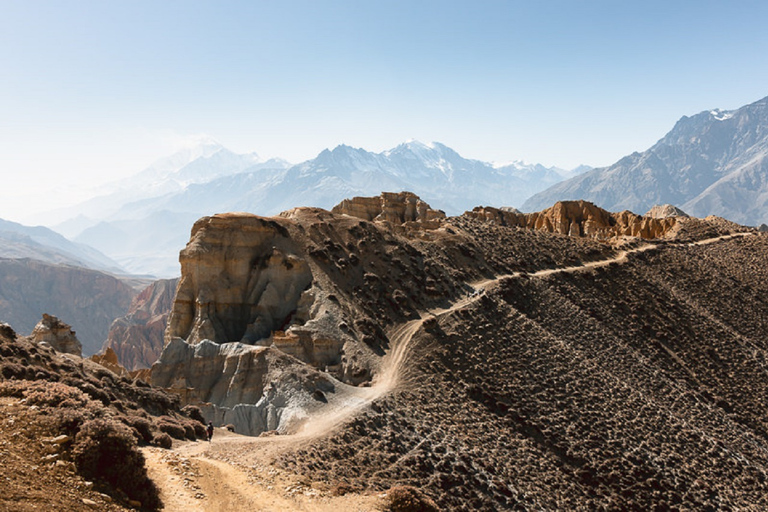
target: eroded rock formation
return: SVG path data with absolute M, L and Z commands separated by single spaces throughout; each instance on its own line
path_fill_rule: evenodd
M 220 343 L 240 341 L 251 344 L 268 337 L 275 330 L 283 329 L 296 311 L 301 295 L 312 284 L 312 274 L 305 260 L 296 255 L 297 249 L 280 220 L 263 218 L 246 214 L 226 214 L 200 219 L 193 227 L 191 240 L 180 256 L 182 275 L 166 334 L 166 341 L 176 337 L 183 338 L 192 345 L 207 339 Z
M 119 376 L 126 376 L 130 375 L 127 369 L 120 364 L 117 354 L 111 348 L 107 348 L 103 353 L 93 355 L 88 359 L 108 369 Z
M 384 192 L 378 197 L 357 197 L 350 199 L 346 199 L 334 207 L 331 211 L 336 214 L 344 214 L 360 218 L 368 221 L 389 223 L 393 227 L 415 223 L 436 227 L 439 221 L 445 219 L 447 215 L 442 211 L 433 209 L 416 195 L 410 192 L 390 193 Z
M 205 416 L 218 424 L 232 424 L 240 433 L 257 433 L 276 429 L 287 430 L 293 428 L 305 418 L 308 411 L 327 393 L 333 393 L 341 383 L 326 374 L 309 368 L 296 359 L 273 347 L 247 345 L 242 343 L 218 343 L 208 340 L 192 345 L 179 338 L 173 338 L 168 344 L 152 373 L 152 383 L 171 390 L 182 396 L 183 403 L 194 403 L 200 406 Z
M 587 201 L 562 201 L 543 211 L 525 214 L 489 207 L 478 207 L 464 214 L 505 226 L 515 226 L 566 235 L 606 239 L 618 236 L 631 236 L 652 239 L 662 238 L 668 234 L 676 224 L 676 217 L 660 218 L 644 217 L 628 211 L 616 213 L 608 212 Z
M 101 351 L 113 350 L 121 365 L 130 370 L 136 370 L 150 367 L 159 357 L 164 344 L 164 335 L 167 324 L 167 319 L 170 312 L 178 283 L 178 279 L 165 279 L 153 282 L 134 298 L 127 315 L 114 320 L 110 328 L 107 339 L 103 346 Z
M 671 204 L 667 204 L 663 205 L 656 205 L 651 208 L 645 215 L 647 217 L 657 218 L 680 217 L 690 217 L 684 211 Z
M 59 352 L 82 356 L 82 346 L 71 326 L 58 319 L 57 317 L 47 314 L 43 314 L 43 318 L 34 328 L 30 336 L 33 342 L 47 344 Z

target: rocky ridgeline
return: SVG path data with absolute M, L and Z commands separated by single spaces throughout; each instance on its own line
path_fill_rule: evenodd
M 30 333 L 40 319 L 41 313 L 46 312 L 65 320 L 75 327 L 85 356 L 99 352 L 107 336 L 111 322 L 127 311 L 136 292 L 132 287 L 114 276 L 95 270 L 64 265 L 54 265 L 29 259 L 0 259 L 0 319 L 10 322 L 19 333 Z
M 653 238 L 668 236 L 677 218 L 655 219 L 624 212 L 613 215 L 585 202 L 564 202 L 538 214 L 524 214 L 506 209 L 481 208 L 450 219 L 409 192 L 346 200 L 329 211 L 315 208 L 297 208 L 270 219 L 240 212 L 204 217 L 195 223 L 188 246 L 179 254 L 182 273 L 165 334 L 164 351 L 152 369 L 152 383 L 175 391 L 187 403 L 198 404 L 220 424 L 234 424 L 238 432 L 253 434 L 275 429 L 288 432 L 310 408 L 345 395 L 349 386 L 369 385 L 380 370 L 381 358 L 389 347 L 389 331 L 392 326 L 419 317 L 419 312 L 445 305 L 471 291 L 470 282 L 513 272 L 534 270 L 610 256 L 613 248 L 596 240 L 620 235 Z M 573 235 L 554 241 L 550 232 Z M 508 230 L 509 225 L 533 229 Z
M 401 255 L 388 254 L 387 247 L 405 245 L 388 227 L 393 222 L 416 222 L 431 210 L 411 195 L 398 195 L 402 200 L 397 207 L 392 196 L 387 199 L 388 220 L 373 222 L 317 209 L 296 209 L 272 219 L 246 214 L 226 214 L 200 219 L 193 228 L 191 240 L 180 256 L 182 275 L 165 335 L 165 349 L 152 370 L 152 383 L 174 390 L 190 402 L 202 402 L 202 407 L 220 423 L 233 423 L 239 432 L 257 434 L 268 428 L 288 429 L 291 421 L 311 404 L 326 401 L 326 395 L 346 386 L 368 383 L 377 372 L 388 340 L 382 327 L 388 320 L 415 316 L 424 303 L 433 303 L 458 291 L 458 286 L 435 261 L 424 273 L 424 258 L 413 248 Z
M 640 216 L 628 211 L 616 213 L 608 212 L 587 201 L 562 201 L 545 210 L 528 214 L 489 207 L 477 207 L 465 215 L 496 223 L 503 226 L 527 228 L 565 235 L 607 239 L 619 236 L 627 236 L 654 239 L 664 238 L 672 231 L 678 220 L 675 216 Z

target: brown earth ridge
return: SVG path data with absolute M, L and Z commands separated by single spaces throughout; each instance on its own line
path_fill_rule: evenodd
M 766 509 L 768 498 L 768 423 L 765 400 L 768 383 L 768 235 L 717 218 L 691 219 L 665 207 L 658 219 L 625 212 L 613 215 L 585 202 L 564 202 L 535 215 L 485 207 L 449 219 L 408 192 L 348 200 L 331 211 L 300 207 L 270 219 L 236 212 L 199 219 L 181 256 L 182 274 L 167 324 L 163 351 L 152 369 L 152 383 L 178 394 L 181 404 L 113 367 L 120 376 L 73 356 L 53 355 L 47 347 L 1 332 L 4 419 L 0 424 L 0 453 L 11 477 L 0 481 L 4 505 L 23 511 L 56 503 L 33 482 L 37 464 L 61 495 L 61 510 L 76 510 L 88 501 L 118 511 L 131 504 L 119 488 L 112 501 L 90 488 L 70 465 L 40 462 L 44 445 L 16 444 L 20 420 L 51 428 L 24 397 L 25 381 L 43 390 L 47 381 L 80 389 L 105 405 L 104 413 L 89 401 L 88 414 L 133 425 L 136 437 L 159 447 L 143 449 L 168 510 L 230 510 L 240 505 L 271 510 L 397 510 L 392 499 L 409 493 L 444 510 L 691 510 Z M 217 433 L 213 443 L 174 444 L 172 453 L 161 448 L 160 430 L 195 438 L 194 409 L 177 410 L 183 404 L 198 404 L 207 418 L 257 438 Z M 157 316 L 157 289 L 136 303 L 137 325 Z M 117 352 L 108 352 L 102 363 L 114 366 Z
M 370 395 L 372 402 L 330 436 L 275 457 L 279 468 L 355 492 L 376 492 L 400 485 L 415 485 L 445 510 L 556 509 L 610 510 L 760 508 L 765 505 L 768 424 L 765 416 L 767 315 L 765 298 L 768 238 L 718 218 L 655 218 L 605 212 L 587 202 L 565 202 L 533 215 L 481 207 L 460 217 L 445 218 L 410 194 L 391 194 L 376 198 L 352 199 L 331 211 L 298 208 L 269 219 L 242 213 L 201 218 L 181 256 L 182 276 L 166 333 L 166 348 L 152 372 L 153 384 L 174 389 L 188 402 L 198 402 L 219 424 L 232 423 L 239 432 L 254 434 L 271 430 L 290 435 L 321 419 L 325 410 L 339 410 L 363 400 L 366 385 L 376 390 L 407 325 L 409 346 L 402 351 L 397 384 L 391 392 Z

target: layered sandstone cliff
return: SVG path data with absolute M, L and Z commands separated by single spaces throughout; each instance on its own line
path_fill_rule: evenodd
M 196 344 L 206 339 L 220 343 L 240 341 L 249 345 L 268 337 L 273 331 L 284 328 L 296 313 L 300 298 L 312 282 L 312 274 L 306 261 L 297 255 L 298 249 L 290 238 L 282 220 L 268 219 L 246 214 L 226 214 L 202 218 L 193 227 L 191 240 L 180 256 L 182 275 L 166 334 L 166 342 L 175 337 L 181 337 L 191 344 Z
M 332 209 L 332 213 L 348 215 L 370 221 L 388 223 L 392 228 L 413 223 L 435 227 L 447 217 L 443 211 L 433 209 L 416 195 L 410 192 L 390 193 L 384 192 L 380 196 L 372 197 L 356 197 L 344 200 Z
M 630 236 L 651 239 L 663 238 L 670 232 L 677 222 L 676 218 L 671 216 L 660 218 L 637 215 L 628 211 L 616 213 L 608 212 L 587 201 L 562 201 L 543 211 L 528 214 L 488 207 L 478 207 L 464 215 L 496 223 L 503 226 L 521 227 L 566 235 L 604 239 L 620 236 Z
M 178 279 L 165 279 L 156 281 L 147 287 L 134 298 L 127 314 L 114 320 L 110 328 L 107 339 L 102 348 L 102 352 L 112 350 L 122 366 L 129 370 L 136 370 L 150 367 L 159 357 L 164 344 L 164 334 L 167 324 L 167 320 L 174 300 Z

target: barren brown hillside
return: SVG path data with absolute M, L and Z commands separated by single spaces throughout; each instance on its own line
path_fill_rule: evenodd
M 418 347 L 412 352 L 407 380 L 397 391 L 382 399 L 330 439 L 302 452 L 282 457 L 279 464 L 315 479 L 346 483 L 353 488 L 385 489 L 400 483 L 422 487 L 442 508 L 457 510 L 542 509 L 550 510 L 687 509 L 765 508 L 768 432 L 766 414 L 767 269 L 768 237 L 751 236 L 702 245 L 667 245 L 630 255 L 625 262 L 592 269 L 504 279 L 473 304 L 441 317 L 417 335 Z

